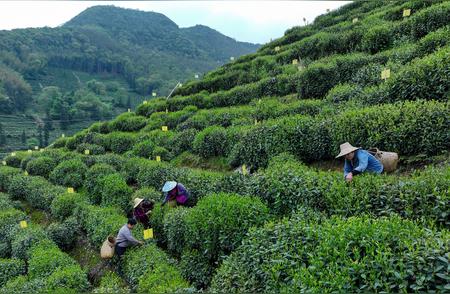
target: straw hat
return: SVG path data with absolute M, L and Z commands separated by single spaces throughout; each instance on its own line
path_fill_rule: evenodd
M 134 201 L 134 208 L 135 208 L 145 199 L 139 198 L 135 198 Z
M 177 186 L 177 182 L 173 181 L 166 181 L 162 189 L 162 192 L 166 193 L 172 190 Z
M 361 148 L 359 147 L 355 147 L 350 144 L 351 143 L 346 142 L 340 145 L 340 153 L 335 157 L 338 158 L 344 156 L 350 153 L 359 149 Z

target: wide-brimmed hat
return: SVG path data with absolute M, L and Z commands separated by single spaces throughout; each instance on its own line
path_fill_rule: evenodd
M 135 208 L 145 199 L 139 198 L 135 198 L 134 201 L 134 208 Z
M 340 153 L 335 157 L 338 158 L 344 156 L 350 153 L 359 149 L 361 148 L 359 147 L 355 147 L 350 144 L 351 143 L 346 142 L 340 145 Z
M 177 182 L 173 181 L 166 181 L 162 189 L 162 192 L 166 193 L 172 190 L 177 186 Z

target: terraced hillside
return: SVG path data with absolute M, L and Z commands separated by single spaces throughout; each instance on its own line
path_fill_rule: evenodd
M 185 84 L 169 99 L 154 99 L 140 105 L 135 113 L 125 113 L 111 121 L 95 124 L 71 137 L 57 139 L 50 148 L 39 151 L 17 152 L 6 157 L 0 170 L 0 190 L 10 195 L 1 197 L 0 229 L 9 233 L 0 240 L 1 270 L 13 264 L 16 269 L 0 280 L 1 292 L 10 293 L 19 284 L 25 292 L 37 289 L 152 292 L 157 293 L 202 289 L 222 293 L 273 292 L 289 293 L 306 292 L 449 292 L 450 212 L 448 152 L 450 141 L 449 64 L 450 2 L 416 0 L 411 1 L 367 1 L 355 2 L 317 18 L 312 25 L 289 29 L 284 37 L 265 45 L 256 53 L 242 57 L 206 75 L 203 79 Z M 140 197 L 162 202 L 160 190 L 165 180 L 175 180 L 184 184 L 191 194 L 188 207 L 171 208 L 157 204 L 150 218 L 156 238 L 126 253 L 125 258 L 109 268 L 99 281 L 87 277 L 94 267 L 68 259 L 60 265 L 57 251 L 79 246 L 75 236 L 81 236 L 97 250 L 107 235 L 117 233 L 131 211 L 133 198 Z M 346 141 L 366 148 L 374 146 L 399 153 L 407 172 L 378 175 L 363 174 L 349 184 L 344 181 L 342 172 L 324 169 L 337 152 L 339 144 Z M 35 211 L 47 216 L 51 224 L 39 232 L 47 237 L 36 237 L 32 228 L 19 229 L 19 222 L 28 218 L 19 208 L 29 204 Z M 50 261 L 62 268 L 61 272 L 44 271 Z M 44 254 L 41 246 L 51 246 L 55 257 Z M 142 227 L 133 233 L 142 237 Z M 415 170 L 407 163 L 416 160 Z

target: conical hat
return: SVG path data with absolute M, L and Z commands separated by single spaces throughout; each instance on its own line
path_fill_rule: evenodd
M 145 199 L 139 198 L 135 198 L 134 201 L 134 208 L 135 208 Z
M 338 158 L 344 156 L 350 153 L 359 149 L 360 149 L 359 147 L 355 147 L 350 144 L 351 143 L 346 142 L 340 145 L 340 153 L 335 157 Z
M 163 192 L 165 193 L 170 191 L 172 190 L 177 186 L 177 182 L 173 181 L 166 181 L 162 189 L 162 193 Z

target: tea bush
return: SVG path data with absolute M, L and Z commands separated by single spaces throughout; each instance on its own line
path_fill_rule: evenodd
M 89 154 L 94 155 L 106 154 L 105 153 L 105 149 L 104 147 L 99 145 L 86 143 L 81 143 L 83 144 L 78 145 L 76 149 L 76 151 L 82 154 L 83 154 L 87 151 L 89 151 Z
M 124 211 L 129 211 L 131 208 L 131 201 L 132 189 L 128 186 L 123 178 L 120 174 L 117 173 L 103 176 L 98 182 L 101 193 L 101 206 L 115 206 L 120 208 Z
M 130 292 L 128 288 L 126 286 L 123 280 L 114 272 L 110 271 L 105 274 L 101 279 L 99 287 L 93 290 L 93 293 L 128 293 Z
M 151 187 L 145 187 L 135 191 L 133 194 L 132 199 L 139 198 L 146 199 L 154 202 L 157 203 L 161 202 L 163 197 L 162 196 L 162 192 L 160 192 Z
M 21 293 L 46 293 L 46 280 L 42 278 L 30 279 L 26 276 L 21 275 L 8 281 L 3 288 L 0 288 L 0 294 Z
M 30 225 L 27 228 L 18 230 L 12 238 L 11 243 L 11 256 L 16 258 L 23 259 L 29 259 L 29 249 L 39 242 L 43 240 L 48 240 L 48 237 L 46 233 L 40 226 L 28 224 Z
M 137 288 L 137 292 L 142 293 L 152 293 L 156 294 L 161 293 L 170 293 L 185 292 L 189 288 L 189 284 L 182 278 L 180 273 L 175 267 L 168 264 L 163 263 L 163 264 L 156 266 L 153 270 L 148 272 L 141 277 Z M 194 290 L 190 289 L 192 291 Z
M 187 230 L 186 224 L 184 220 L 186 216 L 189 212 L 189 209 L 182 207 L 177 207 L 179 208 L 169 210 L 164 217 L 162 235 L 163 233 L 166 240 L 167 238 L 167 250 L 171 255 L 180 258 L 183 251 L 186 246 L 185 238 L 190 236 L 185 236 L 185 233 Z
M 85 196 L 77 193 L 66 193 L 58 195 L 54 198 L 51 204 L 51 212 L 52 216 L 57 220 L 62 221 L 71 216 L 72 216 L 77 207 L 83 203 L 87 202 Z
M 87 166 L 81 161 L 77 159 L 73 159 L 75 160 L 70 160 L 61 162 L 51 173 L 49 179 L 54 183 L 59 185 L 71 187 L 76 188 L 82 187 L 85 177 L 87 170 Z
M 22 211 L 11 208 L 12 209 L 8 209 L 0 210 L 0 230 L 3 232 L 0 236 L 0 256 L 5 257 L 9 257 L 11 254 L 11 240 L 19 228 L 19 222 L 23 220 L 28 220 L 26 216 Z
M 320 220 L 308 220 L 301 214 L 275 224 L 270 222 L 263 228 L 252 230 L 239 249 L 232 254 L 222 265 L 212 283 L 211 291 L 235 293 L 240 292 L 251 292 L 278 291 L 282 293 L 303 292 L 324 292 L 344 291 L 348 292 L 403 291 L 407 292 L 444 290 L 446 282 L 445 265 L 448 261 L 445 254 L 449 236 L 447 232 L 438 232 L 418 227 L 414 222 L 402 220 L 397 217 L 374 219 L 366 217 L 343 219 L 335 217 Z
M 228 194 L 217 194 L 205 197 L 199 201 L 195 207 L 189 210 L 184 218 L 184 225 L 186 226 L 185 237 L 186 249 L 197 249 L 203 253 L 203 259 L 212 270 L 221 262 L 223 258 L 237 248 L 250 227 L 262 225 L 268 218 L 268 209 L 258 198 Z M 182 268 L 183 274 L 188 280 L 192 281 L 195 285 L 208 286 L 199 281 L 195 281 L 195 277 L 191 273 L 197 272 L 194 263 L 184 263 L 186 267 Z M 169 240 L 168 243 L 174 246 L 180 246 L 177 240 Z M 173 227 L 178 224 L 172 224 Z M 165 226 L 169 225 L 165 222 Z
M 17 259 L 6 259 L 0 258 L 0 287 L 3 287 L 9 280 L 13 279 L 13 278 L 26 273 L 25 263 L 23 260 Z
M 45 278 L 51 276 L 53 273 L 61 271 L 63 268 L 76 265 L 75 261 L 66 253 L 62 252 L 57 246 L 52 243 L 48 241 L 44 241 L 39 243 L 30 249 L 30 258 L 28 264 L 28 273 L 31 278 Z
M 14 156 L 11 154 L 5 157 L 4 159 L 6 162 L 8 166 L 13 167 L 19 168 L 21 165 L 22 160 L 29 155 L 25 152 L 15 152 L 15 154 Z
M 19 169 L 11 167 L 6 166 L 2 166 L 1 168 L 0 166 L 0 190 L 3 191 L 7 191 L 9 188 L 9 186 L 13 177 L 21 172 Z
M 106 136 L 106 144 L 105 149 L 109 151 L 111 151 L 115 153 L 122 154 L 132 149 L 135 142 L 135 137 L 133 134 L 124 132 L 113 132 L 107 135 Z
M 62 290 L 65 292 L 65 289 L 72 289 L 79 293 L 87 291 L 89 287 L 89 283 L 87 279 L 87 274 L 81 269 L 79 265 L 68 265 L 58 270 L 53 272 L 46 280 L 47 288 L 49 291 Z
M 41 176 L 47 178 L 48 178 L 50 174 L 56 166 L 57 164 L 55 160 L 49 157 L 43 156 L 31 160 L 26 164 L 26 168 L 25 169 L 30 175 Z
M 144 127 L 146 123 L 146 118 L 142 116 L 139 116 L 133 113 L 123 113 L 110 122 L 109 127 L 111 131 L 115 131 L 130 132 L 137 131 Z
M 154 150 L 156 146 L 154 142 L 151 140 L 145 140 L 143 141 L 138 143 L 133 147 L 132 151 L 134 155 L 146 158 L 150 158 L 153 154 L 153 150 Z
M 52 223 L 45 229 L 50 239 L 54 241 L 62 250 L 68 250 L 72 248 L 75 242 L 77 237 L 79 236 L 80 228 L 79 222 L 76 216 L 71 216 L 63 221 L 62 223 Z
M 228 150 L 228 136 L 225 128 L 217 126 L 212 126 L 207 128 L 206 128 L 197 134 L 193 142 L 193 149 L 195 153 L 205 158 L 222 155 L 226 155 Z
M 116 173 L 116 170 L 110 165 L 102 163 L 98 163 L 89 168 L 86 174 L 86 178 L 83 186 L 87 189 L 89 201 L 93 204 L 100 204 L 101 200 L 102 191 L 102 187 L 100 184 L 101 179 L 105 176 L 110 175 Z

